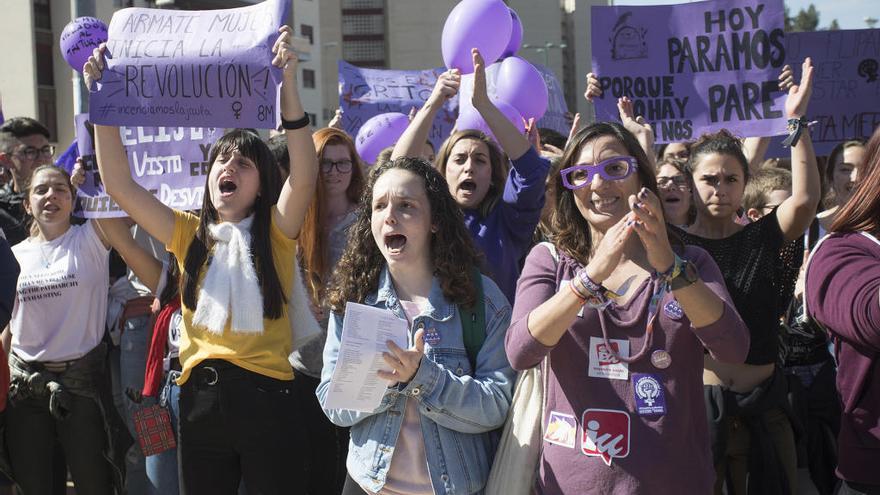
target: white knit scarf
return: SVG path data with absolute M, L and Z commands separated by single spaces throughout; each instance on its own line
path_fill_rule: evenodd
M 197 305 L 193 318 L 194 325 L 204 327 L 213 334 L 219 335 L 223 333 L 227 320 L 231 317 L 232 331 L 238 333 L 263 334 L 263 301 L 258 279 L 250 252 L 251 226 L 253 222 L 253 214 L 238 223 L 224 222 L 208 226 L 209 235 L 214 239 L 213 257 L 199 291 Z

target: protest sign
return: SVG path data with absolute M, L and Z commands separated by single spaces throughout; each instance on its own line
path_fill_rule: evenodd
M 811 57 L 814 67 L 814 88 L 807 117 L 816 123 L 811 128 L 810 133 L 817 155 L 828 155 L 836 144 L 847 140 L 859 138 L 867 140 L 880 123 L 880 34 L 880 29 L 865 29 L 786 33 L 786 61 L 794 69 L 796 81 L 800 79 L 801 61 L 807 56 Z M 790 150 L 781 147 L 782 137 L 774 138 L 766 157 L 789 156 Z
M 276 128 L 279 111 L 278 90 L 281 80 L 281 70 L 271 65 L 271 48 L 279 35 L 278 30 L 286 18 L 290 1 L 267 0 L 257 5 L 225 10 L 192 11 L 128 8 L 117 11 L 110 22 L 106 69 L 90 99 L 90 117 L 96 124 L 164 126 Z
M 592 7 L 592 25 L 593 69 L 605 93 L 595 101 L 597 120 L 618 120 L 617 99 L 625 95 L 633 100 L 635 113 L 643 116 L 653 125 L 658 143 L 692 140 L 701 134 L 726 128 L 741 136 L 769 136 L 785 133 L 784 93 L 778 90 L 778 78 L 785 61 L 782 0 L 712 0 L 685 4 L 636 7 L 632 6 Z
M 209 162 L 208 158 L 211 144 L 222 135 L 222 129 L 182 127 L 124 127 L 119 128 L 132 176 L 141 186 L 150 191 L 165 205 L 182 210 L 196 210 L 201 208 Z M 88 113 L 75 116 L 78 148 L 86 174 L 85 183 L 79 188 L 75 212 L 87 218 L 120 217 L 128 216 L 105 192 L 98 171 Z
M 548 105 L 543 117 L 538 122 L 538 128 L 549 128 L 561 133 L 567 137 L 570 130 L 571 122 L 568 116 L 568 107 L 560 84 L 553 71 L 543 65 L 531 64 L 543 75 L 548 91 Z M 473 91 L 473 74 L 463 75 L 459 93 L 459 112 L 473 108 L 470 102 Z M 500 66 L 499 62 L 486 67 L 487 91 L 488 95 L 493 98 L 497 97 L 495 88 Z
M 438 76 L 446 70 L 442 68 L 417 71 L 368 69 L 360 68 L 341 60 L 338 64 L 339 72 L 339 106 L 343 111 L 343 128 L 350 136 L 356 136 L 362 125 L 372 117 L 384 113 L 397 112 L 408 115 L 412 108 L 420 109 L 430 96 Z M 429 137 L 436 151 L 449 134 L 455 122 L 457 111 L 457 100 L 452 100 L 445 103 L 434 122 Z

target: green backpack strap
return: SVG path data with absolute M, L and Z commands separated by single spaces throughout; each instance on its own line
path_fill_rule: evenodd
M 459 306 L 459 314 L 462 325 L 463 339 L 464 345 L 471 365 L 472 373 L 476 374 L 476 364 L 477 356 L 486 338 L 485 304 L 481 273 L 475 266 L 471 271 L 471 276 L 472 282 L 477 291 L 477 297 L 476 304 L 472 306 L 466 307 Z

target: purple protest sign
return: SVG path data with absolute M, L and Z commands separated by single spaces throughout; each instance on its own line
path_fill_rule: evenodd
M 370 118 L 383 113 L 397 112 L 408 115 L 412 108 L 421 108 L 430 95 L 439 75 L 445 72 L 444 68 L 416 71 L 368 69 L 356 67 L 346 62 L 340 60 L 338 64 L 339 72 L 339 105 L 343 112 L 343 127 L 350 136 L 357 136 L 359 130 Z M 457 111 L 457 99 L 447 102 L 439 113 L 430 132 L 429 138 L 436 150 L 448 136 L 455 122 Z
M 801 63 L 806 56 L 811 57 L 814 68 L 814 87 L 807 115 L 810 120 L 817 122 L 810 131 L 817 155 L 827 155 L 838 143 L 852 139 L 868 139 L 880 122 L 880 29 L 865 29 L 786 33 L 786 62 L 791 65 L 795 73 L 795 80 L 800 80 Z M 789 156 L 790 150 L 781 146 L 782 138 L 774 138 L 766 154 L 767 157 Z
M 279 35 L 278 30 L 286 18 L 290 2 L 282 0 L 268 0 L 256 5 L 226 10 L 192 11 L 131 8 L 116 11 L 109 27 L 107 68 L 90 99 L 90 115 L 95 124 L 121 125 L 276 128 L 279 109 L 280 69 L 271 65 L 271 48 Z
M 140 185 L 149 190 L 165 205 L 182 210 L 196 210 L 201 208 L 209 162 L 208 157 L 211 144 L 222 135 L 222 129 L 181 127 L 123 127 L 119 131 L 128 158 L 132 176 Z M 88 113 L 75 116 L 78 146 L 86 173 L 85 183 L 78 189 L 77 214 L 90 218 L 119 217 L 128 216 L 104 191 L 97 168 Z
M 701 134 L 726 128 L 741 136 L 770 136 L 785 133 L 784 93 L 778 90 L 778 77 L 785 60 L 782 0 L 713 0 L 678 5 L 592 7 L 592 29 L 593 71 L 598 75 L 604 94 L 595 101 L 597 120 L 619 120 L 616 99 L 625 95 L 634 101 L 635 112 L 645 117 L 654 127 L 657 143 L 692 140 Z

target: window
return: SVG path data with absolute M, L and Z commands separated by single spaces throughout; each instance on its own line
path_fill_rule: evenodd
M 301 36 L 308 39 L 310 44 L 314 44 L 314 39 L 313 28 L 311 25 L 301 24 L 300 26 Z
M 304 88 L 312 88 L 312 89 L 316 87 L 315 75 L 315 71 L 311 69 L 305 69 L 305 67 L 302 71 L 302 80 Z
M 384 27 L 384 15 L 347 15 L 342 17 L 342 32 L 343 36 L 374 34 L 383 34 L 385 30 Z
M 352 62 L 365 61 L 383 61 L 385 58 L 385 41 L 353 41 L 351 42 L 345 42 L 343 48 L 343 58 L 348 61 Z
M 316 114 L 308 112 L 306 112 L 306 115 L 309 117 L 311 125 L 314 127 L 317 126 L 316 115 Z
M 384 0 L 342 0 L 342 9 L 359 9 L 372 8 L 379 9 L 384 8 Z

